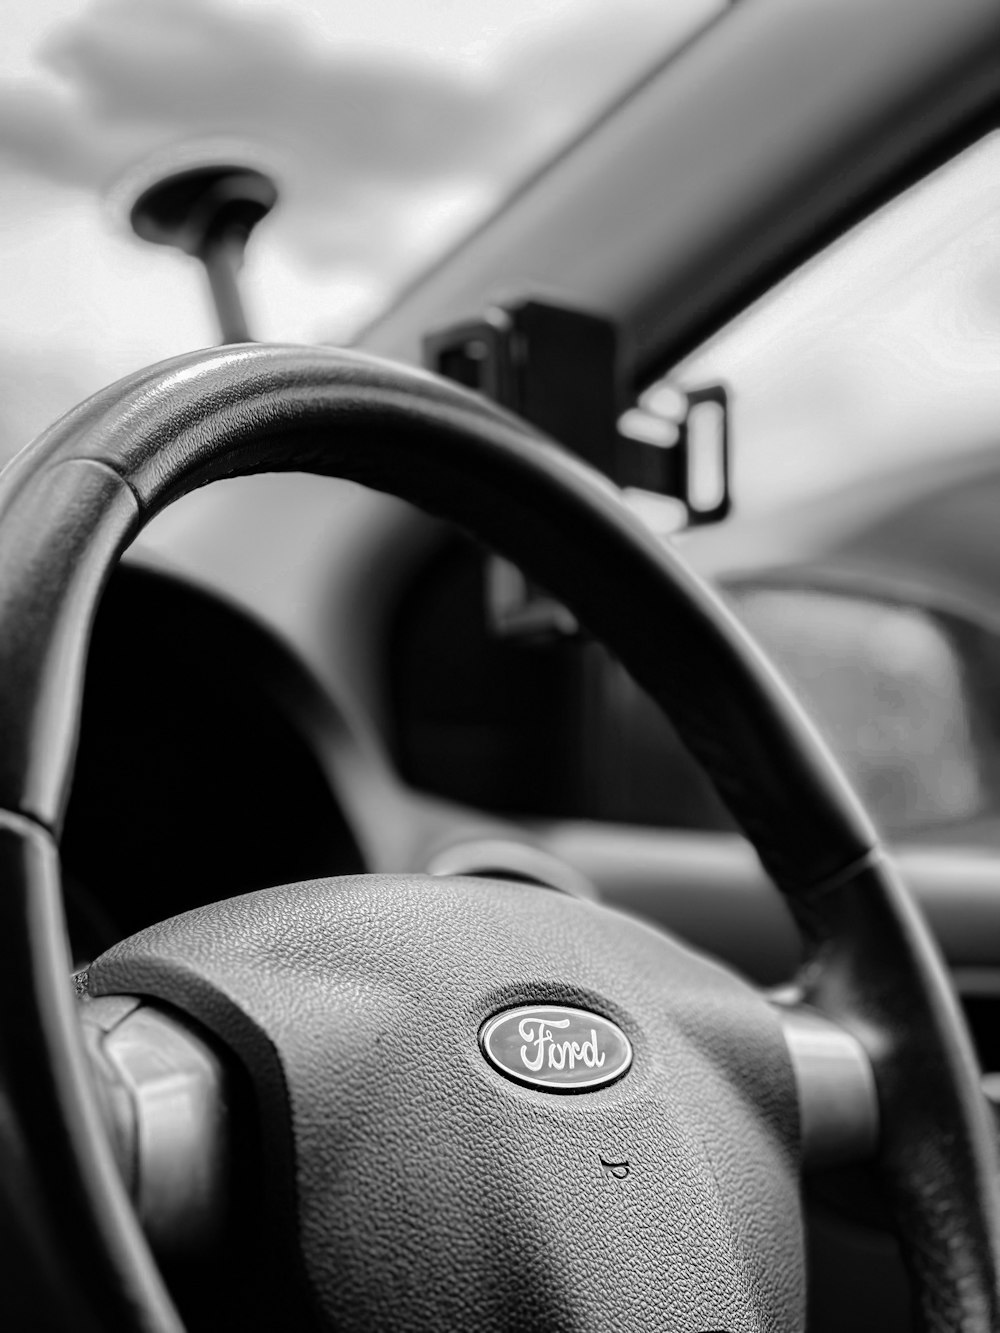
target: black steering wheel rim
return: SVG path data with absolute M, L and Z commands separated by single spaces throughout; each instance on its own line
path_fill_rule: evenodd
M 11 1087 L 6 1157 L 30 1161 L 31 1222 L 42 1248 L 65 1261 L 105 1326 L 174 1328 L 176 1320 L 116 1177 L 88 1083 L 70 996 L 59 979 L 66 966 L 56 848 L 72 772 L 89 627 L 105 580 L 121 552 L 156 511 L 193 488 L 223 477 L 272 470 L 310 471 L 357 480 L 458 522 L 516 562 L 568 604 L 591 632 L 608 643 L 665 710 L 728 804 L 792 909 L 808 947 L 800 984 L 808 1000 L 856 1032 L 873 1058 L 884 1131 L 878 1166 L 896 1219 L 925 1328 L 986 1330 L 1000 1319 L 1000 1215 L 996 1148 L 964 1022 L 926 927 L 885 861 L 874 830 L 820 739 L 758 650 L 699 577 L 643 529 L 604 481 L 510 417 L 451 384 L 370 358 L 328 349 L 248 346 L 191 354 L 129 377 L 77 407 L 24 452 L 0 478 L 0 700 L 0 860 L 9 886 L 0 933 L 7 978 L 28 999 L 24 1025 L 3 1038 L 2 1060 Z M 40 1163 L 44 1125 L 48 1165 Z

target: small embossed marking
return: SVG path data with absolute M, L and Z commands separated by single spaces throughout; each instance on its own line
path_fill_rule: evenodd
M 628 1160 L 618 1162 L 605 1160 L 602 1155 L 599 1158 L 604 1175 L 608 1178 L 620 1181 L 629 1177 L 630 1173 L 630 1164 Z

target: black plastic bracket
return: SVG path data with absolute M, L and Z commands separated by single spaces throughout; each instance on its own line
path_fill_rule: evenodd
M 492 306 L 479 318 L 453 325 L 424 338 L 424 360 L 428 368 L 483 394 L 526 420 L 622 486 L 671 497 L 681 502 L 688 526 L 719 521 L 730 510 L 728 409 L 725 390 L 719 385 L 684 393 L 665 382 L 653 386 L 636 400 L 623 383 L 616 326 L 607 318 L 534 300 Z M 508 562 L 492 556 L 485 564 L 487 616 L 494 631 L 501 636 L 540 641 L 575 634 L 577 627 L 573 616 Z
M 620 370 L 617 330 L 609 319 L 531 299 L 488 308 L 481 318 L 459 323 L 429 335 L 424 342 L 425 364 L 434 371 L 474 389 L 521 416 L 621 485 L 672 497 L 684 503 L 690 525 L 719 521 L 730 511 L 728 403 L 725 389 L 717 384 L 686 393 L 656 385 L 636 400 L 630 398 Z

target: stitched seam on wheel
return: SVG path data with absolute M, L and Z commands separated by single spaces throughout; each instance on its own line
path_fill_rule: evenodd
M 21 810 L 13 810 L 7 807 L 0 807 L 0 818 L 6 818 L 10 820 L 16 825 L 24 825 L 22 832 L 36 834 L 40 832 L 55 845 L 58 845 L 55 831 L 35 815 Z
M 131 482 L 118 468 L 108 461 L 88 456 L 75 455 L 69 458 L 60 459 L 56 466 L 60 467 L 68 463 L 81 462 L 93 465 L 110 474 L 127 488 L 137 507 L 138 517 L 145 518 L 146 508 L 139 494 Z
M 840 870 L 811 885 L 795 891 L 804 897 L 812 900 L 823 897 L 829 893 L 843 887 L 864 873 L 884 863 L 886 859 L 884 850 L 878 846 L 871 849 L 861 857 L 851 862 Z

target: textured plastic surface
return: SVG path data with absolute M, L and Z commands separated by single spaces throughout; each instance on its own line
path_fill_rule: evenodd
M 708 1330 L 801 1330 L 804 1304 L 794 1082 L 777 1014 L 749 986 L 669 939 L 608 909 L 510 882 L 369 876 L 286 886 L 202 908 L 146 930 L 103 955 L 90 969 L 91 992 L 138 991 L 179 1005 L 225 1039 L 252 1071 L 265 1121 L 265 1156 L 295 1155 L 299 1228 L 309 1275 L 329 1325 L 339 1329 Z M 478 1046 L 480 1025 L 501 1007 L 533 1001 L 582 1005 L 618 1021 L 634 1045 L 634 1065 L 621 1081 L 597 1091 L 562 1098 L 516 1085 L 490 1067 Z

